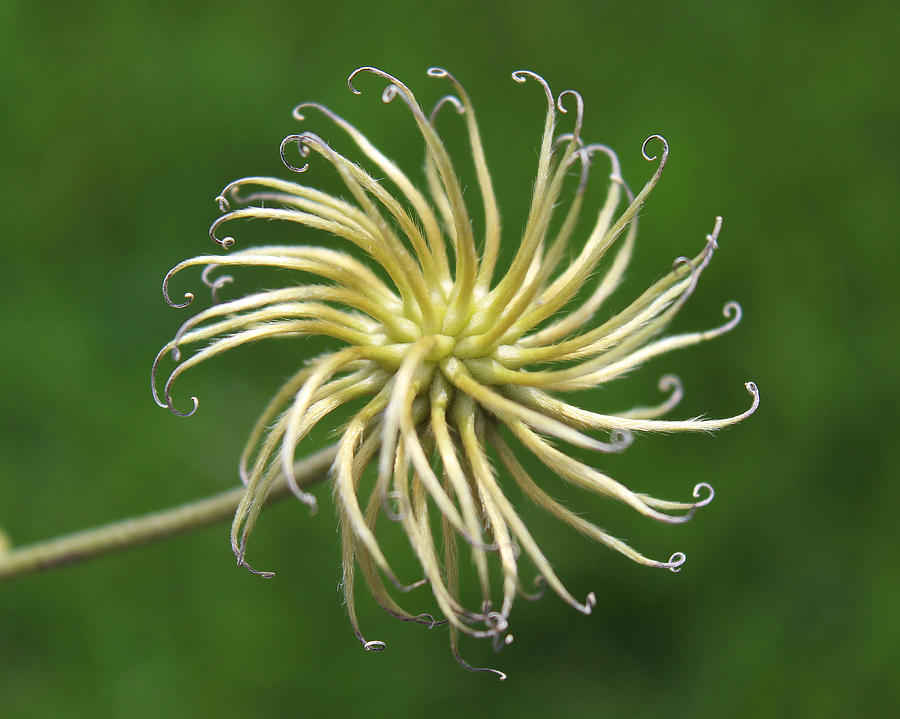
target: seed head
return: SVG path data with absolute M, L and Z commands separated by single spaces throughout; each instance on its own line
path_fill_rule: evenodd
M 384 642 L 366 640 L 357 623 L 353 587 L 357 569 L 380 605 L 394 617 L 431 626 L 448 623 L 452 653 L 464 667 L 475 670 L 458 655 L 459 634 L 491 639 L 497 648 L 510 642 L 509 621 L 515 595 L 531 596 L 523 587 L 520 560 L 527 557 L 543 583 L 578 611 L 589 615 L 596 601 L 592 592 L 581 602 L 566 589 L 501 486 L 513 482 L 527 498 L 579 532 L 643 565 L 679 571 L 686 557 L 677 551 L 666 561 L 650 559 L 552 498 L 546 487 L 553 474 L 584 490 L 610 497 L 659 522 L 682 523 L 713 499 L 712 487 L 699 482 L 689 500 L 665 500 L 634 491 L 556 445 L 565 444 L 601 453 L 619 453 L 631 444 L 635 432 L 713 431 L 738 422 L 755 412 L 760 398 L 754 383 L 745 383 L 753 402 L 748 410 L 727 419 L 659 419 L 677 405 L 683 393 L 679 379 L 665 375 L 659 388 L 669 396 L 656 406 L 603 414 L 567 403 L 560 395 L 606 384 L 661 354 L 719 336 L 737 326 L 742 312 L 734 301 L 724 306 L 726 323 L 716 329 L 658 337 L 690 297 L 717 247 L 721 217 L 694 258 L 679 257 L 661 279 L 601 324 L 591 320 L 621 282 L 634 248 L 639 210 L 660 177 L 670 152 L 664 137 L 652 135 L 643 144 L 642 156 L 658 166 L 636 196 L 622 178 L 618 157 L 610 148 L 582 140 L 584 106 L 581 94 L 569 89 L 555 97 L 542 77 L 525 70 L 511 74 L 516 83 L 536 82 L 546 95 L 547 107 L 530 210 L 509 265 L 499 273 L 501 221 L 473 107 L 463 87 L 445 69 L 429 68 L 428 76 L 449 82 L 453 90 L 426 114 L 406 84 L 379 69 L 364 66 L 351 74 L 347 82 L 354 95 L 357 76 L 368 73 L 387 81 L 381 100 L 406 104 L 425 147 L 425 192 L 351 124 L 317 103 L 302 103 L 293 112 L 301 123 L 310 109 L 323 114 L 339 127 L 366 162 L 357 164 L 311 131 L 287 136 L 279 148 L 286 167 L 304 174 L 313 155 L 334 168 L 351 199 L 343 199 L 302 184 L 266 177 L 247 177 L 228 184 L 217 199 L 223 214 L 211 225 L 210 236 L 226 250 L 236 244 L 232 236 L 219 237 L 222 225 L 244 218 L 292 222 L 357 247 L 357 253 L 305 244 L 259 247 L 191 258 L 171 269 L 162 284 L 167 303 L 181 309 L 192 302 L 173 303 L 167 289 L 174 274 L 198 265 L 215 303 L 186 321 L 153 363 L 153 390 L 157 403 L 184 417 L 194 413 L 175 408 L 171 386 L 185 370 L 233 348 L 266 338 L 324 335 L 346 345 L 307 362 L 276 394 L 253 428 L 239 465 L 246 490 L 232 525 L 231 544 L 240 565 L 261 575 L 245 561 L 246 543 L 272 484 L 283 474 L 296 497 L 314 509 L 317 500 L 297 483 L 293 468 L 296 450 L 314 426 L 345 404 L 354 411 L 340 432 L 331 478 L 342 535 L 344 596 L 354 632 L 367 650 L 384 649 Z M 462 184 L 437 129 L 438 114 L 449 104 L 465 121 L 485 220 L 476 231 L 464 200 Z M 218 293 L 233 278 L 215 273 L 225 267 L 267 267 L 296 271 L 301 283 L 221 302 Z M 379 543 L 376 527 L 381 516 L 402 526 L 423 574 L 420 581 L 402 582 Z M 606 198 L 588 234 L 579 225 L 589 172 L 597 155 L 611 165 Z M 396 598 L 427 584 L 444 619 L 407 611 Z M 470 556 L 481 595 L 479 607 L 466 606 L 459 583 L 460 549 Z M 531 452 L 549 471 L 535 480 L 519 459 L 517 450 Z M 157 366 L 168 353 L 176 363 L 160 394 L 156 388 Z M 558 114 L 569 114 L 574 103 L 574 128 L 557 135 Z M 593 290 L 586 287 L 603 263 L 606 268 Z M 303 165 L 287 158 L 298 151 Z

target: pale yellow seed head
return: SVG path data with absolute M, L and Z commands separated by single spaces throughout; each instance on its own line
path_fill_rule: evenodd
M 603 414 L 569 404 L 558 395 L 608 383 L 661 354 L 717 337 L 738 324 L 741 313 L 737 303 L 725 304 L 726 323 L 717 329 L 659 337 L 692 293 L 718 245 L 721 217 L 694 258 L 677 258 L 669 272 L 600 325 L 591 320 L 620 284 L 635 244 L 638 211 L 659 179 L 670 150 L 661 135 L 650 136 L 642 148 L 644 158 L 658 165 L 637 196 L 626 185 L 613 150 L 583 141 L 584 101 L 573 89 L 555 96 L 541 76 L 525 70 L 512 73 L 516 83 L 537 83 L 548 100 L 531 203 L 522 233 L 504 234 L 472 102 L 458 81 L 444 69 L 430 68 L 427 75 L 449 83 L 451 90 L 427 115 L 407 85 L 379 69 L 366 67 L 352 73 L 347 83 L 355 94 L 360 74 L 373 75 L 387 82 L 381 100 L 406 104 L 425 152 L 424 178 L 411 179 L 351 124 L 315 102 L 298 105 L 293 117 L 305 123 L 308 109 L 326 115 L 345 135 L 333 143 L 309 131 L 287 136 L 280 147 L 286 167 L 300 174 L 329 164 L 344 184 L 348 200 L 280 178 L 250 177 L 229 183 L 217 199 L 223 213 L 209 233 L 225 250 L 237 246 L 234 237 L 218 235 L 223 225 L 237 219 L 270 219 L 301 225 L 300 244 L 238 249 L 223 255 L 203 255 L 178 264 L 162 285 L 170 305 L 184 307 L 168 297 L 171 277 L 189 267 L 198 266 L 216 304 L 189 319 L 158 355 L 153 372 L 154 398 L 178 414 L 193 414 L 175 409 L 171 386 L 184 370 L 228 350 L 261 339 L 319 334 L 344 346 L 306 363 L 279 391 L 259 419 L 242 454 L 240 472 L 247 489 L 232 526 L 231 543 L 240 564 L 245 567 L 246 544 L 271 485 L 283 473 L 298 498 L 315 509 L 317 499 L 297 485 L 292 472 L 296 451 L 310 431 L 336 409 L 352 408 L 351 418 L 341 431 L 331 479 L 342 533 L 344 595 L 354 631 L 367 650 L 384 649 L 384 642 L 364 639 L 356 618 L 353 585 L 359 571 L 376 600 L 391 616 L 428 625 L 448 623 L 452 653 L 466 669 L 457 647 L 460 634 L 491 639 L 496 648 L 512 642 L 508 623 L 515 596 L 530 596 L 520 573 L 526 559 L 537 573 L 537 580 L 585 615 L 596 603 L 592 592 L 580 601 L 565 588 L 494 474 L 499 467 L 529 499 L 572 528 L 643 565 L 678 571 L 686 558 L 678 551 L 665 561 L 650 559 L 550 497 L 545 476 L 533 478 L 517 456 L 524 449 L 565 482 L 614 499 L 657 521 L 680 524 L 713 499 L 712 487 L 701 481 L 687 500 L 664 500 L 636 492 L 557 445 L 570 445 L 603 453 L 624 451 L 636 432 L 713 431 L 738 422 L 755 412 L 760 397 L 754 383 L 745 384 L 754 401 L 747 411 L 726 419 L 661 420 L 682 398 L 680 381 L 666 375 L 659 388 L 670 395 L 659 405 Z M 485 221 L 473 226 L 452 157 L 438 131 L 439 111 L 453 106 L 466 126 Z M 218 296 L 232 278 L 219 272 L 242 266 L 294 270 L 303 282 L 226 301 Z M 400 523 L 422 575 L 409 583 L 397 575 L 377 539 L 378 520 Z M 589 232 L 583 232 L 583 197 L 596 154 L 611 163 L 606 197 Z M 406 610 L 399 600 L 427 583 L 443 619 Z M 459 590 L 460 549 L 474 569 L 481 597 L 473 607 Z M 357 254 L 308 244 L 319 231 L 357 247 Z M 167 353 L 177 362 L 160 394 L 156 388 L 156 369 Z M 499 271 L 501 236 L 515 248 L 507 268 Z M 575 117 L 570 131 L 557 135 L 559 114 L 569 114 L 574 100 Z M 592 291 L 582 291 L 599 269 L 600 281 Z M 288 159 L 295 148 L 303 162 Z M 345 145 L 362 161 L 350 160 Z

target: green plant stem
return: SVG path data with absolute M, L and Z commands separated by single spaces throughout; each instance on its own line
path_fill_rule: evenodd
M 79 562 L 175 536 L 225 520 L 233 516 L 244 492 L 243 486 L 229 491 L 167 510 L 118 522 L 6 551 L 0 550 L 0 583 L 31 574 Z M 322 481 L 326 476 L 336 454 L 336 446 L 331 446 L 297 462 L 294 470 L 298 484 L 304 488 Z M 285 498 L 291 492 L 282 476 L 273 485 L 267 498 L 267 504 Z

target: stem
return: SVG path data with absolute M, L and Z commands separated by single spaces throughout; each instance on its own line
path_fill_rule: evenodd
M 33 573 L 71 564 L 168 538 L 226 520 L 233 515 L 244 493 L 244 487 L 238 487 L 229 491 L 163 511 L 117 522 L 4 552 L 0 548 L 0 583 Z M 294 471 L 298 484 L 304 488 L 323 481 L 336 455 L 336 446 L 330 446 L 296 463 Z M 266 500 L 267 504 L 284 498 L 291 493 L 283 476 L 272 485 Z

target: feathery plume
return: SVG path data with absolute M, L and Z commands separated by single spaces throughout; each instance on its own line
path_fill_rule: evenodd
M 745 383 L 753 401 L 747 410 L 726 419 L 661 420 L 682 398 L 679 379 L 665 375 L 659 385 L 668 398 L 655 406 L 604 415 L 566 402 L 561 395 L 606 384 L 659 355 L 717 337 L 738 325 L 742 312 L 735 301 L 724 305 L 725 323 L 716 329 L 659 337 L 693 292 L 716 248 L 723 221 L 719 217 L 696 256 L 676 258 L 671 270 L 604 323 L 592 325 L 593 317 L 621 282 L 635 243 L 639 210 L 660 177 L 670 152 L 664 137 L 651 135 L 641 148 L 645 160 L 657 163 L 655 172 L 635 196 L 623 180 L 617 155 L 608 147 L 583 141 L 584 102 L 573 89 L 554 96 L 544 78 L 525 70 L 511 74 L 516 83 L 535 82 L 546 95 L 547 106 L 530 209 L 517 248 L 504 272 L 499 271 L 501 220 L 473 108 L 467 92 L 447 70 L 431 67 L 427 74 L 452 88 L 427 115 L 408 86 L 382 70 L 367 66 L 352 72 L 347 83 L 354 94 L 359 75 L 373 75 L 387 82 L 381 100 L 406 104 L 425 148 L 425 192 L 351 124 L 318 103 L 302 103 L 293 112 L 299 122 L 312 110 L 332 120 L 366 160 L 357 164 L 312 131 L 288 135 L 279 148 L 286 167 L 303 174 L 315 155 L 335 170 L 351 199 L 343 199 L 302 184 L 266 177 L 247 177 L 228 184 L 217 199 L 222 212 L 209 234 L 225 250 L 236 245 L 233 236 L 219 237 L 225 225 L 241 219 L 280 220 L 311 228 L 356 247 L 358 253 L 306 244 L 257 247 L 195 257 L 173 267 L 162 284 L 167 303 L 182 309 L 194 299 L 189 292 L 179 304 L 168 294 L 171 278 L 189 267 L 200 267 L 215 304 L 185 322 L 154 362 L 152 385 L 156 403 L 186 417 L 198 409 L 197 397 L 186 412 L 174 405 L 172 385 L 186 369 L 234 348 L 265 338 L 325 335 L 345 346 L 309 361 L 277 392 L 256 423 L 239 462 L 246 490 L 231 529 L 231 545 L 240 565 L 263 576 L 245 561 L 246 546 L 272 483 L 283 474 L 297 498 L 315 510 L 316 498 L 298 485 L 292 471 L 297 448 L 313 428 L 345 404 L 356 408 L 340 435 L 331 479 L 342 535 L 344 596 L 353 630 L 367 651 L 385 648 L 383 642 L 364 638 L 353 602 L 357 570 L 380 605 L 395 618 L 427 624 L 448 623 L 452 653 L 464 667 L 506 676 L 497 670 L 472 667 L 459 656 L 459 635 L 491 639 L 497 649 L 510 642 L 509 621 L 515 595 L 529 596 L 522 586 L 520 559 L 529 559 L 543 583 L 579 612 L 589 614 L 596 601 L 593 593 L 580 601 L 565 587 L 502 487 L 495 470 L 500 466 L 528 499 L 580 533 L 643 565 L 678 572 L 686 557 L 678 551 L 665 560 L 651 559 L 555 500 L 522 463 L 514 446 L 531 453 L 553 474 L 582 489 L 618 500 L 645 516 L 665 523 L 683 523 L 713 499 L 713 488 L 701 481 L 687 500 L 666 500 L 637 492 L 556 446 L 563 443 L 604 454 L 624 451 L 636 432 L 714 431 L 741 421 L 756 411 L 760 396 L 753 382 Z M 451 105 L 466 123 L 485 222 L 476 234 L 456 169 L 437 129 L 438 114 Z M 299 272 L 303 282 L 222 302 L 218 293 L 233 278 L 218 271 L 242 267 L 279 268 Z M 412 584 L 401 581 L 378 541 L 377 524 L 381 514 L 402 526 L 423 576 Z M 586 238 L 576 232 L 591 165 L 598 154 L 611 166 L 607 195 Z M 427 583 L 444 619 L 407 611 L 397 597 Z M 481 594 L 480 606 L 465 606 L 459 580 L 461 549 L 470 556 Z M 168 354 L 177 363 L 159 393 L 156 380 L 158 364 Z M 558 114 L 569 114 L 574 103 L 574 128 L 557 135 Z M 593 291 L 582 291 L 614 249 L 614 256 Z M 303 164 L 287 159 L 298 151 Z M 499 576 L 499 597 L 491 576 Z

